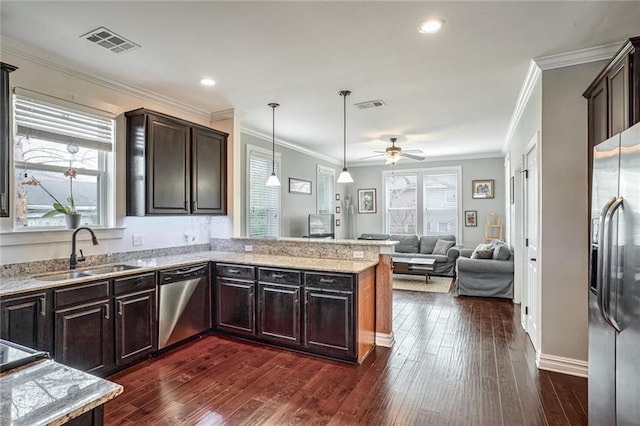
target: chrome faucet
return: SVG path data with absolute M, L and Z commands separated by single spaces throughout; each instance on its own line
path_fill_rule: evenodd
M 76 269 L 78 262 L 85 261 L 85 257 L 80 249 L 80 257 L 77 256 L 76 251 L 76 237 L 78 232 L 84 229 L 90 232 L 92 237 L 92 242 L 94 246 L 98 245 L 98 241 L 92 229 L 88 227 L 79 227 L 73 232 L 72 239 L 72 252 L 70 258 L 70 269 Z

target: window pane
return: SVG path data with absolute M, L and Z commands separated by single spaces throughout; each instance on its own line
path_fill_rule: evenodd
M 65 215 L 61 214 L 48 218 L 41 217 L 46 213 L 52 210 L 54 201 L 41 186 L 45 188 L 60 202 L 67 205 L 70 194 L 69 178 L 64 177 L 63 170 L 54 172 L 46 171 L 35 171 L 26 178 L 21 171 L 16 170 L 15 179 L 17 183 L 16 194 L 16 216 L 15 225 L 21 227 L 41 227 L 66 226 Z M 73 195 L 77 211 L 82 214 L 81 224 L 92 225 L 100 224 L 99 203 L 100 196 L 99 187 L 99 177 L 78 174 L 73 183 Z M 31 176 L 35 176 L 42 186 L 26 185 L 22 183 L 28 180 Z
M 407 175 L 397 175 L 387 176 L 385 184 L 387 211 L 387 233 L 392 234 L 416 234 L 417 228 L 417 174 Z
M 250 151 L 249 156 L 249 202 L 248 215 L 249 231 L 248 233 L 250 237 L 279 237 L 279 203 L 280 187 L 268 187 L 265 184 L 272 171 L 272 158 L 255 151 Z M 276 160 L 275 169 L 276 175 L 279 175 L 280 163 Z
M 445 171 L 441 172 L 425 172 L 423 176 L 424 228 L 423 234 L 428 235 L 437 235 L 450 234 L 457 235 L 458 219 L 458 202 L 457 204 L 458 191 L 457 184 L 458 180 L 456 171 Z
M 317 172 L 317 213 L 324 213 L 329 214 L 333 213 L 334 182 L 335 178 L 334 174 L 322 169 Z
M 91 170 L 99 170 L 99 151 L 78 146 L 73 147 L 69 147 L 69 145 L 32 138 L 16 136 L 16 140 L 14 152 L 14 160 L 21 162 L 25 162 L 37 164 L 54 165 L 64 167 L 73 167 Z M 69 148 L 73 151 L 77 150 L 76 154 L 69 152 Z

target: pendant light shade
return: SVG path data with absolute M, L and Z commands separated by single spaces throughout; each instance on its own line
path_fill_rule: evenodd
M 268 106 L 272 108 L 272 172 L 270 176 L 266 182 L 266 186 L 280 186 L 280 182 L 275 172 L 275 108 L 279 107 L 279 103 L 269 103 Z
M 346 97 L 352 93 L 348 90 L 344 90 L 339 92 L 340 96 L 342 96 L 344 105 L 343 109 L 344 115 L 343 123 L 344 135 L 344 142 L 343 147 L 344 151 L 343 154 L 343 168 L 337 180 L 337 183 L 352 183 L 353 179 L 350 174 L 347 168 L 346 163 Z

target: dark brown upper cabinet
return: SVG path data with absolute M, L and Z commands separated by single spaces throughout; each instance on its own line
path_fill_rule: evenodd
M 599 74 L 582 95 L 588 100 L 588 134 L 589 142 L 592 147 L 614 135 L 632 126 L 640 121 L 640 36 L 629 39 Z
M 207 215 L 226 215 L 226 148 L 228 134 L 146 109 L 139 109 L 125 113 L 127 120 L 127 216 L 200 214 Z

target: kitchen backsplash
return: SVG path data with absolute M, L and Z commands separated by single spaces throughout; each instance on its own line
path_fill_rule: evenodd
M 161 248 L 138 251 L 124 252 L 86 256 L 86 261 L 80 263 L 78 268 L 113 263 L 128 262 L 140 259 L 192 253 L 206 251 L 210 250 L 210 244 L 200 244 L 198 245 L 193 245 L 165 248 Z M 6 278 L 25 275 L 30 275 L 54 271 L 65 270 L 69 269 L 69 258 L 60 258 L 56 259 L 1 265 L 0 278 Z

